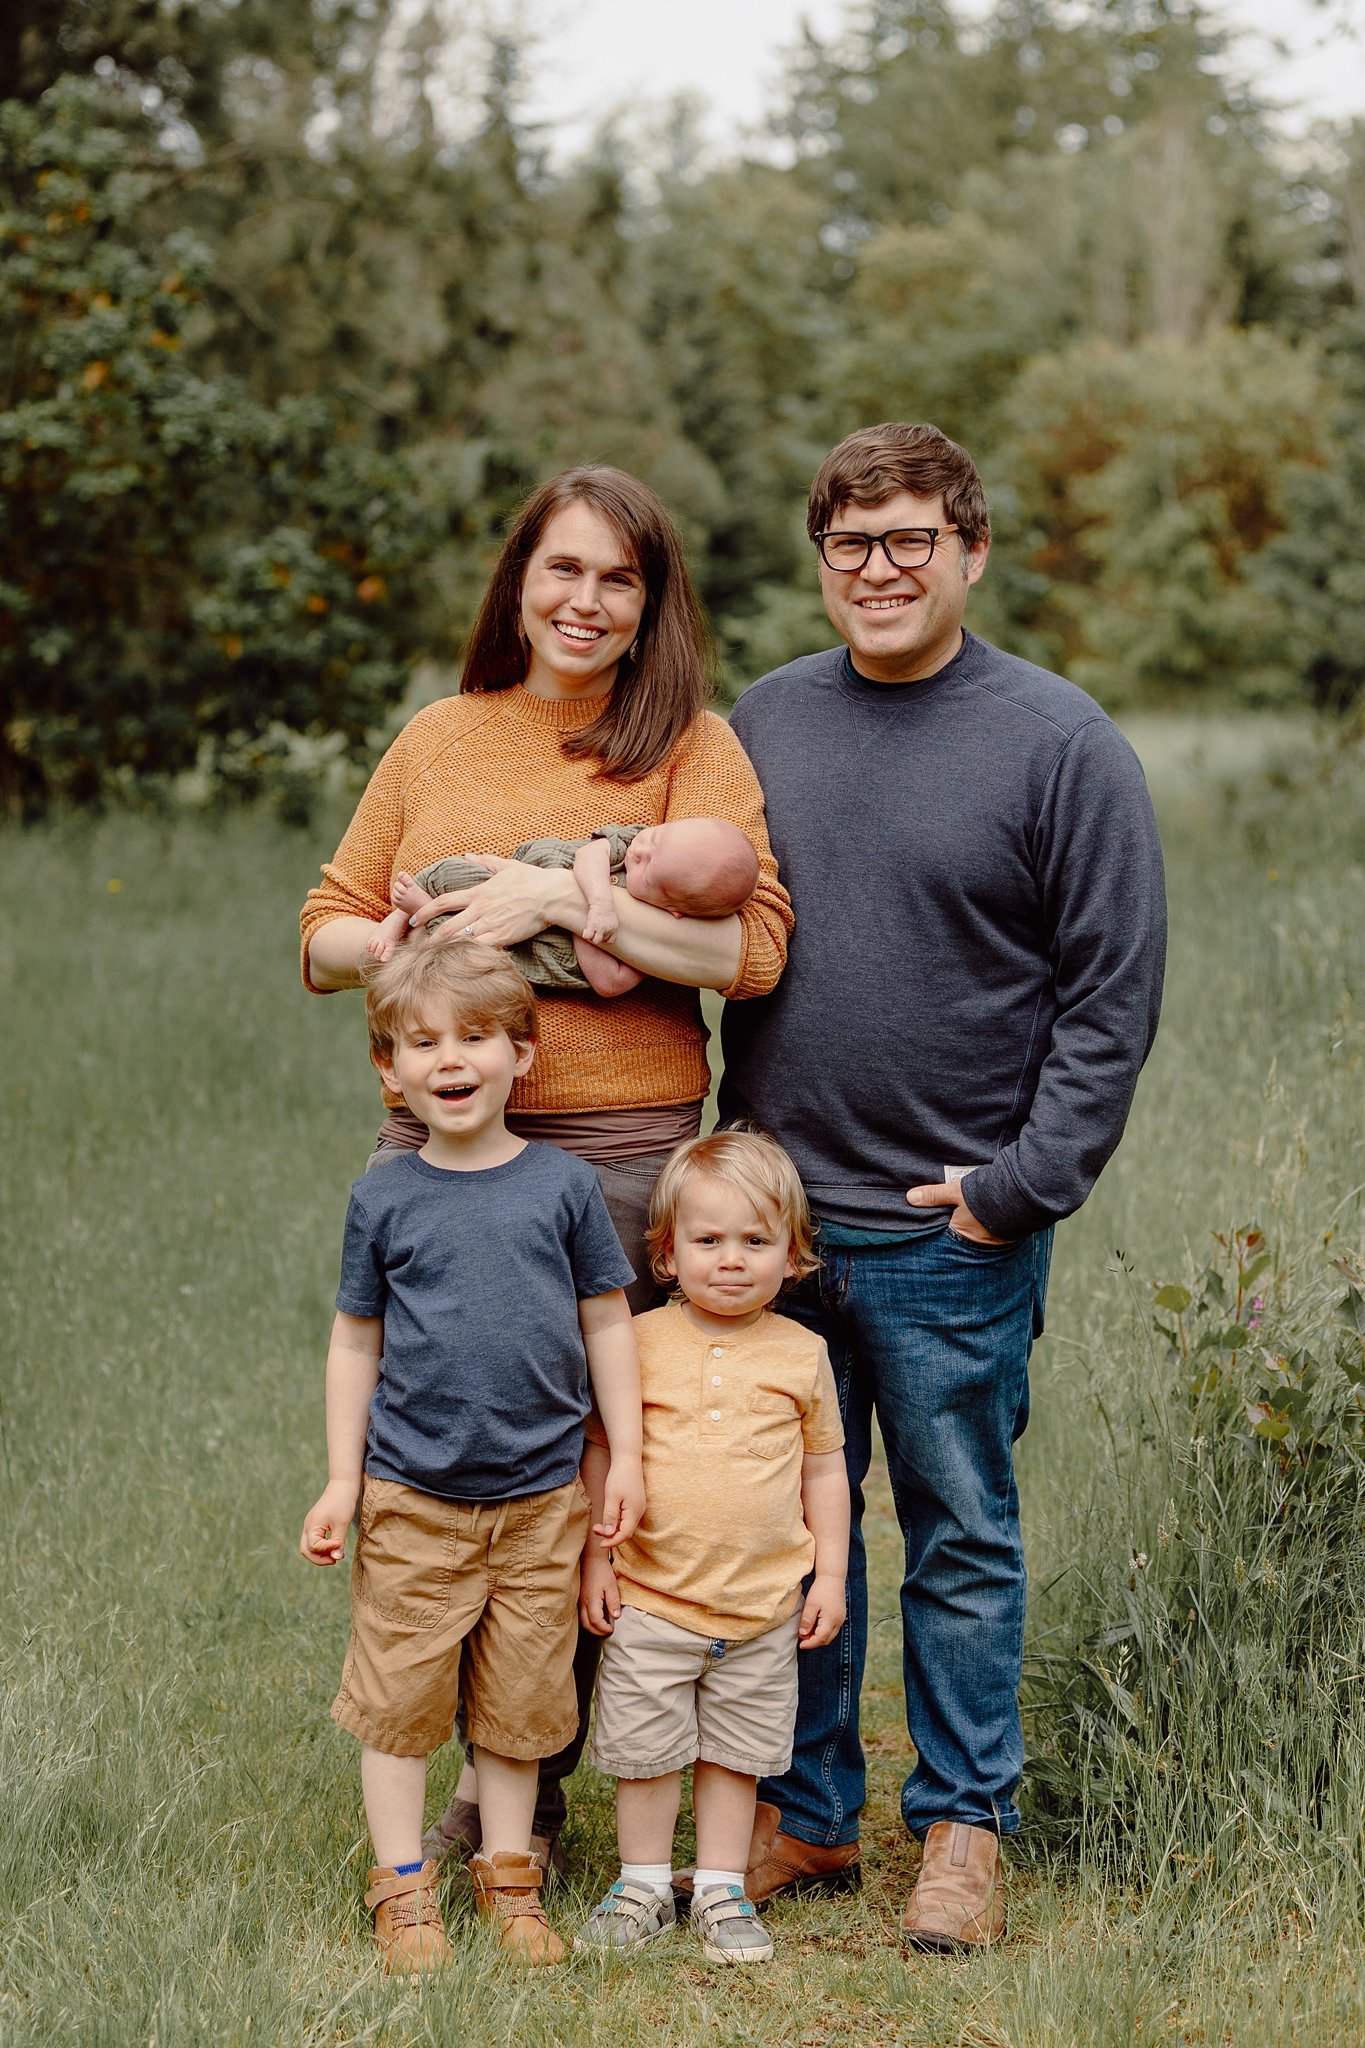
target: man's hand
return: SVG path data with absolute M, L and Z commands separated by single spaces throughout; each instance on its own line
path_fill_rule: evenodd
M 907 1202 L 916 1208 L 951 1205 L 953 1212 L 948 1221 L 948 1227 L 962 1238 L 985 1245 L 1004 1245 L 1016 1241 L 995 1236 L 982 1225 L 962 1198 L 960 1184 L 957 1180 L 942 1184 L 921 1186 L 907 1191 Z
M 799 1648 L 809 1649 L 826 1645 L 837 1635 L 846 1617 L 845 1583 L 842 1577 L 816 1575 L 805 1598 L 798 1629 Z
M 645 1495 L 641 1457 L 628 1455 L 612 1458 L 605 1484 L 602 1520 L 593 1524 L 593 1534 L 609 1545 L 625 1542 L 634 1532 L 644 1511 Z
M 354 1515 L 360 1490 L 358 1481 L 330 1481 L 305 1518 L 299 1546 L 301 1555 L 320 1566 L 340 1563 L 344 1555 L 346 1531 Z
M 622 1610 L 618 1584 L 610 1558 L 603 1551 L 589 1550 L 582 1560 L 579 1616 L 582 1624 L 590 1633 L 602 1637 L 611 1635 Z

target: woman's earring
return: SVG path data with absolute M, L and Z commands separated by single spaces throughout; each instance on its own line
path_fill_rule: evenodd
M 632 642 L 627 652 L 627 659 L 634 661 L 637 657 L 639 646 L 639 641 L 638 636 Z
M 517 636 L 523 648 L 529 650 L 530 645 L 529 638 L 523 619 L 518 617 L 516 623 L 516 630 Z

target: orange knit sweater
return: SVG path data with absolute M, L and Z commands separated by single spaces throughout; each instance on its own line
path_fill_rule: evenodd
M 599 705 L 538 698 L 517 685 L 504 691 L 444 698 L 415 715 L 380 761 L 320 887 L 310 891 L 301 916 L 305 984 L 309 941 L 321 925 L 342 914 L 378 920 L 388 913 L 391 882 L 399 869 L 415 872 L 439 858 L 473 849 L 510 857 L 521 842 L 544 834 L 580 839 L 602 824 L 656 823 L 668 817 L 709 816 L 732 820 L 751 838 L 761 859 L 759 887 L 739 915 L 742 933 L 740 966 L 727 998 L 766 994 L 781 975 L 793 915 L 766 837 L 762 796 L 752 767 L 723 719 L 704 712 L 662 767 L 634 784 L 593 774 L 593 763 L 565 757 L 560 737 L 595 717 Z M 702 1098 L 710 1085 L 698 992 L 646 977 L 633 992 L 611 1001 L 578 994 L 539 993 L 541 1041 L 534 1068 L 515 1088 L 509 1107 L 525 1113 L 568 1112 L 678 1104 Z

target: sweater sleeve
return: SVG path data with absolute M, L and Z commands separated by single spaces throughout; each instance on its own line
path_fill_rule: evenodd
M 729 1000 L 765 995 L 776 985 L 786 961 L 787 940 L 794 922 L 790 899 L 780 881 L 767 830 L 762 793 L 753 766 L 726 722 L 712 713 L 704 713 L 698 733 L 680 749 L 671 772 L 667 808 L 668 817 L 718 817 L 738 825 L 752 843 L 759 858 L 760 876 L 753 894 L 740 912 L 741 952 L 735 979 L 722 993 Z
M 323 882 L 308 893 L 301 912 L 302 972 L 305 987 L 318 993 L 309 976 L 309 947 L 316 930 L 337 917 L 355 915 L 377 923 L 389 913 L 394 859 L 403 834 L 405 794 L 411 726 L 400 732 L 377 765 L 332 861 L 322 866 Z
M 1153 1042 L 1159 1013 L 1165 955 L 1166 917 L 1163 865 L 1156 822 L 1139 762 L 1121 732 L 1099 717 L 1078 728 L 1052 770 L 1035 829 L 1033 853 L 1056 996 L 1055 1020 L 1028 1116 L 1016 1139 L 962 1180 L 962 1197 L 986 1228 L 1000 1237 L 1017 1238 L 1072 1213 L 1084 1201 L 1122 1134 L 1141 1067 Z

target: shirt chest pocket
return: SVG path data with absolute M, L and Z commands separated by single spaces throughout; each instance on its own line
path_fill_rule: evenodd
M 755 1456 L 769 1461 L 789 1454 L 800 1433 L 800 1420 L 795 1401 L 789 1394 L 757 1387 L 749 1397 L 747 1449 Z

